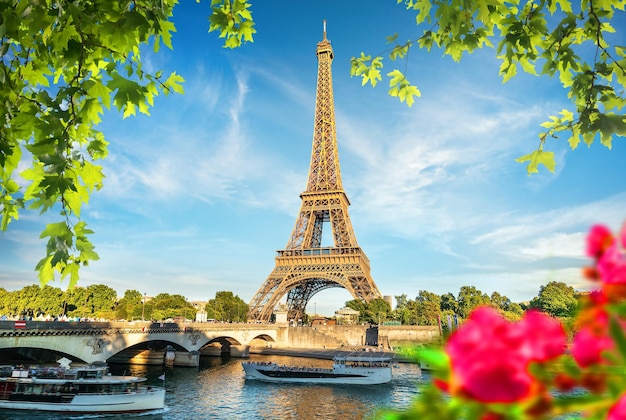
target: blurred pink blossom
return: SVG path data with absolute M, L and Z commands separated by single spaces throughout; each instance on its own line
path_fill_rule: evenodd
M 608 413 L 607 420 L 626 420 L 626 394 L 622 394 L 622 395 L 615 405 L 610 409 Z
M 564 353 L 566 340 L 565 333 L 559 322 L 540 312 L 530 310 L 520 322 L 509 322 L 493 308 L 481 307 L 474 310 L 463 326 L 452 335 L 445 347 L 451 361 L 451 378 L 448 387 L 450 393 L 464 395 L 482 402 L 493 402 L 506 403 L 524 400 L 536 395 L 540 389 L 540 385 L 530 373 L 528 369 L 530 363 L 547 361 Z
M 598 258 L 613 242 L 613 234 L 609 228 L 600 224 L 592 226 L 587 236 L 587 256 L 594 258 Z

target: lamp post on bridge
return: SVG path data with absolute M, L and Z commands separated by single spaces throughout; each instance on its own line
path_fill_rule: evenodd
M 145 303 L 146 295 L 145 291 L 143 295 L 142 310 L 142 321 L 146 320 L 145 319 Z

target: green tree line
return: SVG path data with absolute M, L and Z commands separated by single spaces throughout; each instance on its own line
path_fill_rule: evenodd
M 87 287 L 76 287 L 65 290 L 50 286 L 29 285 L 19 290 L 9 292 L 0 287 L 0 314 L 10 318 L 24 317 L 29 318 L 68 318 L 110 320 L 161 320 L 178 317 L 195 320 L 197 309 L 183 295 L 160 293 L 153 297 L 148 297 L 135 290 L 126 290 L 123 296 L 119 299 L 115 290 L 105 285 L 91 285 Z M 367 303 L 360 300 L 347 301 L 345 305 L 360 312 L 359 322 L 377 324 L 393 320 L 404 325 L 417 325 L 436 326 L 441 319 L 445 328 L 448 316 L 462 320 L 467 318 L 472 310 L 479 306 L 489 306 L 497 308 L 507 319 L 519 320 L 527 309 L 535 308 L 553 316 L 567 318 L 574 316 L 578 306 L 579 293 L 564 283 L 554 281 L 540 287 L 538 295 L 527 303 L 513 303 L 509 298 L 494 291 L 490 296 L 473 286 L 462 286 L 456 296 L 450 292 L 440 295 L 422 289 L 414 299 L 409 299 L 406 294 L 395 296 L 397 306 L 393 311 L 388 302 L 382 299 L 375 299 Z M 204 307 L 208 319 L 220 322 L 246 322 L 248 306 L 241 298 L 230 291 L 218 291 L 213 299 L 209 300 Z
M 345 305 L 360 312 L 359 322 L 377 324 L 389 321 L 395 321 L 405 325 L 413 325 L 436 326 L 441 321 L 443 328 L 447 328 L 448 317 L 461 321 L 469 316 L 472 310 L 480 306 L 490 306 L 501 312 L 509 320 L 519 320 L 527 309 L 538 309 L 550 315 L 562 318 L 569 318 L 575 315 L 581 294 L 565 283 L 552 281 L 545 285 L 540 287 L 538 295 L 528 302 L 516 303 L 498 292 L 494 292 L 490 295 L 479 290 L 473 286 L 462 286 L 456 296 L 450 292 L 440 295 L 424 290 L 419 291 L 415 299 L 409 299 L 406 294 L 395 296 L 396 302 L 396 308 L 392 310 L 389 304 L 384 299 L 376 299 L 367 303 L 357 300 L 347 301 Z
M 194 320 L 198 309 L 183 296 L 179 294 L 160 293 L 150 298 L 136 290 L 126 290 L 122 297 L 118 298 L 116 291 L 108 286 L 99 284 L 86 287 L 74 287 L 64 291 L 57 287 L 30 285 L 19 290 L 11 291 L 0 288 L 0 315 L 10 319 L 20 318 L 31 319 L 55 319 L 74 320 L 78 319 L 101 320 L 162 320 L 179 317 Z M 216 292 L 216 297 L 208 302 L 204 309 L 208 317 L 221 321 L 245 322 L 248 308 L 245 302 L 231 292 Z

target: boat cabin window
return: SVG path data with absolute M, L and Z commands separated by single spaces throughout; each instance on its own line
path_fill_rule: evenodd
M 103 376 L 103 371 L 101 370 L 82 370 L 77 372 L 77 378 L 91 379 L 102 378 Z

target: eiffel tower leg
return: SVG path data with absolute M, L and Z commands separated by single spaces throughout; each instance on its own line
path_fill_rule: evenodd
M 253 297 L 249 305 L 248 316 L 248 322 L 253 321 L 269 321 L 273 311 L 277 306 L 281 297 L 285 294 L 279 290 L 286 277 L 285 267 L 275 267 L 271 274 L 269 276 Z

